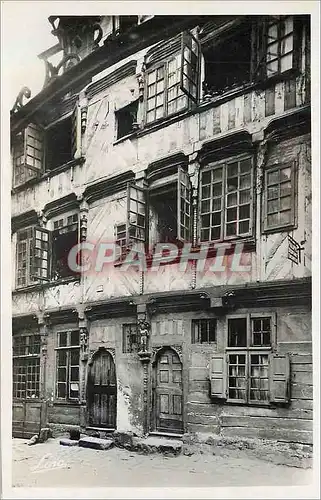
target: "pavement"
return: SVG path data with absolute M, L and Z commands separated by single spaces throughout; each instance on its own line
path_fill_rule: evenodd
M 221 450 L 219 454 L 207 451 L 186 455 L 170 456 L 157 453 L 147 455 L 130 451 L 116 447 L 100 450 L 78 446 L 68 447 L 59 444 L 60 439 L 50 439 L 44 443 L 39 443 L 32 446 L 27 446 L 27 439 L 13 439 L 12 487 L 48 487 L 61 488 L 72 487 L 76 488 L 109 487 L 211 487 L 242 486 L 298 486 L 312 484 L 312 468 L 301 468 L 268 462 L 250 455 L 244 450 Z

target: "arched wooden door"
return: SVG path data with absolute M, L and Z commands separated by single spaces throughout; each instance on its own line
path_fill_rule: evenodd
M 88 373 L 88 402 L 89 426 L 96 427 L 100 427 L 108 429 L 116 429 L 117 398 L 117 390 L 115 364 L 112 355 L 108 352 L 104 350 L 100 350 L 94 357 Z
M 177 353 L 172 348 L 168 348 L 161 351 L 157 357 L 155 366 L 154 409 L 155 423 L 156 431 L 178 433 L 183 432 L 183 396 L 182 373 L 182 364 Z

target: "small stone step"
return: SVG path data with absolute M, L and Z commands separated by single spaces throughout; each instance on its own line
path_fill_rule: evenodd
M 60 445 L 65 446 L 78 446 L 79 441 L 78 440 L 74 440 L 67 438 L 63 438 L 61 439 L 60 440 Z
M 110 448 L 115 444 L 112 440 L 103 439 L 94 437 L 86 436 L 88 437 L 81 438 L 79 441 L 79 445 L 80 447 L 96 449 L 101 450 L 106 450 Z
M 158 452 L 162 453 L 167 454 L 167 453 L 177 455 L 181 453 L 183 444 L 180 440 L 170 439 L 161 438 L 161 437 L 150 436 L 146 438 L 139 441 L 137 448 L 145 452 L 150 453 Z

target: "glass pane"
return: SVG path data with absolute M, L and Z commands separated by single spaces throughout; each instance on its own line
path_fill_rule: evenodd
M 66 366 L 67 364 L 67 352 L 65 351 L 58 351 L 57 358 L 57 362 L 58 366 Z
M 267 202 L 267 209 L 268 213 L 270 213 L 277 212 L 279 209 L 279 199 L 275 199 Z
M 285 212 L 280 212 L 280 225 L 287 224 L 291 223 L 291 211 L 283 211 Z
M 215 168 L 213 171 L 213 182 L 222 180 L 222 168 Z
M 270 187 L 269 187 L 267 192 L 268 198 L 269 199 L 273 199 L 278 198 L 279 194 L 279 187 L 277 184 L 276 186 Z
M 58 383 L 58 398 L 66 398 L 66 387 L 65 383 Z
M 267 220 L 267 221 L 269 227 L 274 226 L 279 224 L 279 213 L 274 213 L 276 214 L 268 215 Z
M 236 319 L 228 319 L 228 347 L 246 347 L 247 341 L 247 318 L 238 318 Z M 238 357 L 244 359 L 243 364 L 245 363 L 245 356 L 241 355 Z
M 212 210 L 215 211 L 219 210 L 221 209 L 221 205 L 222 199 L 220 198 L 214 198 L 212 204 Z
M 274 42 L 268 46 L 267 53 L 267 60 L 268 62 L 275 59 L 278 55 L 278 42 Z
M 210 235 L 209 230 L 210 229 L 201 229 L 201 241 L 208 241 L 210 240 L 209 233 Z
M 281 60 L 281 72 L 284 72 L 291 69 L 293 64 L 292 63 L 293 57 L 293 53 L 291 53 L 287 55 L 282 57 Z
M 234 177 L 238 175 L 238 162 L 230 164 L 229 163 L 227 173 L 228 177 Z
M 250 228 L 250 224 L 249 220 L 247 220 L 239 223 L 239 233 L 240 235 L 249 233 Z
M 65 382 L 66 380 L 66 368 L 58 368 L 58 377 L 57 377 L 59 382 Z
M 210 227 L 210 215 L 205 215 L 201 217 L 201 223 L 203 228 Z
M 217 226 L 221 224 L 221 212 L 217 212 L 213 214 L 212 215 L 212 224 L 210 225 L 214 226 Z
M 252 163 L 250 158 L 248 158 L 246 159 L 241 161 L 240 164 L 240 173 L 243 174 L 251 171 L 251 167 Z
M 266 65 L 267 73 L 267 77 L 271 77 L 272 76 L 278 72 L 278 61 L 276 60 L 272 62 L 271 62 Z
M 235 208 L 231 208 L 233 209 L 228 209 L 227 212 L 227 221 L 233 221 L 237 220 L 237 209 Z
M 227 205 L 228 207 L 237 205 L 237 193 L 235 192 L 236 193 L 229 194 L 227 197 Z
M 216 197 L 221 196 L 222 194 L 222 183 L 217 183 L 213 185 L 213 196 Z
M 210 200 L 206 200 L 201 202 L 201 212 L 204 213 L 210 212 Z
M 70 335 L 70 345 L 72 346 L 77 345 L 78 347 L 79 343 L 79 331 L 72 331 Z
M 286 182 L 281 184 L 280 185 L 280 195 L 283 196 L 287 196 L 292 194 L 291 182 Z
M 217 240 L 221 238 L 221 226 L 218 226 L 211 229 L 211 240 Z
M 209 171 L 205 171 L 207 172 L 203 172 L 202 177 L 202 182 L 203 186 L 205 184 L 210 184 L 211 182 L 211 172 Z
M 79 367 L 72 367 L 71 369 L 70 380 L 73 381 L 78 381 L 79 379 Z
M 66 347 L 67 345 L 67 332 L 60 332 L 58 335 L 59 340 L 58 345 L 60 347 Z
M 230 224 L 226 224 L 226 232 L 227 236 L 232 236 L 237 234 L 237 224 L 235 223 L 228 223 Z
M 152 72 L 148 74 L 148 84 L 154 83 L 156 80 L 156 71 L 152 71 Z
M 241 189 L 250 187 L 251 185 L 251 175 L 245 175 L 240 177 L 240 187 Z
M 247 219 L 250 217 L 250 205 L 242 205 L 244 206 L 240 206 L 239 211 L 239 218 L 240 220 Z
M 292 51 L 293 49 L 293 36 L 292 34 L 288 36 L 281 41 L 281 55 L 285 54 Z
M 292 32 L 293 30 L 293 18 L 294 17 L 290 16 L 285 20 L 284 25 L 284 35 L 285 35 Z
M 239 196 L 239 203 L 242 204 L 249 202 L 250 202 L 251 197 L 249 188 L 246 190 L 240 191 Z
M 209 185 L 207 186 L 203 186 L 201 191 L 201 195 L 203 199 L 206 198 L 210 198 L 210 187 Z
M 238 178 L 236 177 L 234 178 L 229 178 L 227 181 L 227 190 L 228 192 L 235 191 L 238 189 Z
M 291 197 L 285 197 L 280 199 L 280 206 L 281 210 L 288 209 L 292 208 L 291 207 Z

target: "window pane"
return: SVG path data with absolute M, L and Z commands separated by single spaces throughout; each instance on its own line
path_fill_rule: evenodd
M 291 207 L 291 197 L 285 197 L 280 199 L 280 206 L 281 210 L 288 209 L 292 208 Z
M 231 178 L 227 179 L 227 192 L 236 191 L 238 187 L 238 179 L 236 176 L 235 178 Z
M 275 200 L 268 201 L 267 205 L 267 209 L 268 213 L 278 212 L 279 210 L 279 199 L 275 199 Z
M 247 341 L 247 318 L 238 318 L 236 319 L 228 319 L 228 347 L 246 347 Z
M 58 340 L 59 338 L 58 345 L 60 347 L 66 347 L 67 345 L 67 332 L 60 332 L 58 335 Z
M 58 392 L 57 390 L 58 394 L 57 393 L 58 398 L 66 398 L 66 387 L 65 383 L 58 383 Z
M 58 366 L 66 366 L 67 364 L 67 353 L 64 349 L 64 351 L 58 351 L 57 356 L 57 360 Z
M 228 177 L 234 177 L 238 175 L 238 162 L 230 164 L 229 163 L 227 173 Z
M 226 235 L 228 236 L 232 236 L 237 234 L 237 224 L 235 223 L 228 223 L 230 224 L 226 224 Z
M 70 340 L 70 344 L 71 346 L 78 345 L 79 345 L 79 331 L 72 331 L 71 333 Z
M 237 220 L 237 209 L 235 208 L 231 208 L 233 209 L 228 209 L 227 212 L 227 221 L 233 221 Z
M 293 49 L 293 37 L 292 35 L 288 35 L 286 38 L 281 41 L 281 53 L 282 55 L 292 51 Z
M 65 382 L 66 380 L 66 368 L 58 368 L 58 382 Z
M 72 366 L 77 365 L 79 365 L 79 349 L 72 349 L 70 352 L 70 363 Z
M 237 205 L 237 193 L 232 193 L 227 196 L 227 205 L 228 207 Z
M 221 181 L 222 179 L 222 175 L 223 169 L 221 168 L 215 168 L 213 171 L 213 182 L 217 181 Z
M 251 186 L 251 176 L 249 175 L 245 175 L 240 177 L 240 189 L 242 189 L 247 188 Z
M 279 213 L 274 213 L 276 214 L 268 215 L 267 219 L 267 223 L 269 227 L 274 226 L 279 224 Z
M 291 221 L 291 211 L 282 211 L 284 212 L 280 212 L 280 224 L 289 224 Z
M 203 186 L 205 184 L 210 184 L 211 182 L 211 172 L 209 171 L 205 171 L 207 172 L 203 172 L 202 177 L 202 182 Z
M 287 55 L 282 57 L 281 60 L 281 72 L 283 72 L 291 69 L 292 68 L 292 64 L 293 54 L 291 53 Z
M 240 206 L 239 213 L 239 219 L 243 220 L 244 219 L 248 219 L 250 216 L 250 205 L 242 205 L 244 206 Z

